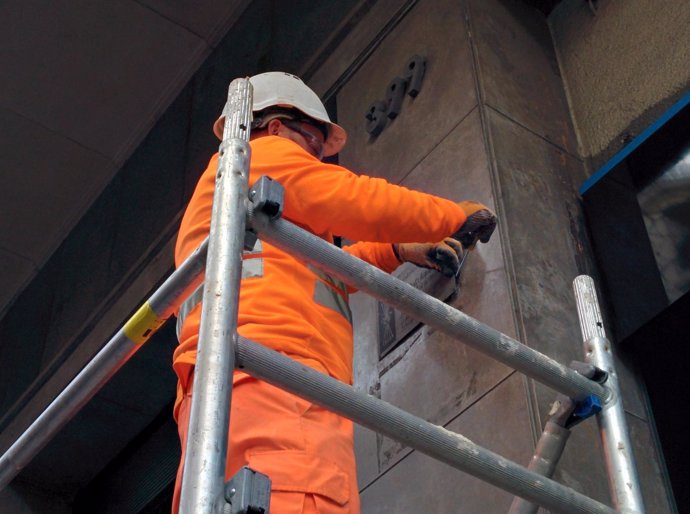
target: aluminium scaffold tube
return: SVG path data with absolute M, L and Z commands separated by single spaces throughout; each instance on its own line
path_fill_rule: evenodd
M 548 419 L 538 443 L 534 454 L 528 465 L 527 469 L 546 477 L 551 478 L 556 468 L 558 462 L 565 448 L 566 443 L 570 435 L 570 430 Z M 515 497 L 507 514 L 537 514 L 539 506 L 520 497 Z
M 580 400 L 590 395 L 596 396 L 604 402 L 609 394 L 608 389 L 545 355 L 476 320 L 460 311 L 330 244 L 324 240 L 283 219 L 271 220 L 266 214 L 250 209 L 250 224 L 262 239 L 281 248 L 315 266 L 407 314 L 415 319 L 443 332 L 554 389 L 576 400 Z
M 103 386 L 142 346 L 172 314 L 204 269 L 206 263 L 208 240 L 205 240 L 199 247 L 155 292 L 118 331 L 53 401 L 48 406 L 0 458 L 0 490 L 4 489 L 12 480 L 55 435 Z
M 239 369 L 309 400 L 350 419 L 361 425 L 390 437 L 434 458 L 512 493 L 526 498 L 556 512 L 568 514 L 615 514 L 614 510 L 584 495 L 542 476 L 475 444 L 468 439 L 406 412 L 382 400 L 357 391 L 352 387 L 290 359 L 257 343 L 240 337 L 237 343 L 236 365 Z
M 224 486 L 233 373 L 242 262 L 247 215 L 250 150 L 249 141 L 252 110 L 252 86 L 248 79 L 236 79 L 229 86 L 228 99 L 223 112 L 225 120 L 214 193 L 199 334 L 184 469 L 181 489 L 180 514 L 209 514 L 222 512 L 225 503 Z
M 596 416 L 599 427 L 611 494 L 615 508 L 622 514 L 644 514 L 645 510 L 633 450 L 625 417 L 618 376 L 615 369 L 611 345 L 606 336 L 593 279 L 585 275 L 580 275 L 573 282 L 573 286 L 581 329 L 586 362 L 592 364 L 608 373 L 607 385 L 613 393 L 610 399 Z

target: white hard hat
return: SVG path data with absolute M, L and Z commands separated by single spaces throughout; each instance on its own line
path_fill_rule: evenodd
M 267 72 L 250 77 L 250 81 L 253 87 L 253 112 L 257 113 L 271 107 L 279 107 L 298 110 L 307 117 L 325 124 L 328 128 L 328 136 L 324 144 L 324 156 L 329 156 L 338 153 L 346 143 L 347 133 L 343 128 L 331 121 L 321 100 L 299 77 L 285 72 Z M 213 129 L 216 136 L 221 140 L 224 126 L 224 115 L 215 122 Z

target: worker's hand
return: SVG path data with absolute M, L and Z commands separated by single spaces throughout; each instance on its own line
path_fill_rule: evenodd
M 410 262 L 418 266 L 437 270 L 446 276 L 451 277 L 456 275 L 463 252 L 463 248 L 459 241 L 451 238 L 446 238 L 442 241 L 437 243 L 401 243 L 393 244 L 393 248 L 398 258 L 401 262 Z
M 457 202 L 465 213 L 467 218 L 465 222 L 452 237 L 461 242 L 463 247 L 472 249 L 478 240 L 484 243 L 488 242 L 496 227 L 497 221 L 496 215 L 486 206 L 478 202 L 469 201 Z

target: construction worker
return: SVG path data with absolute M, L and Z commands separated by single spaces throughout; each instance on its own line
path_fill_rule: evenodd
M 404 261 L 452 275 L 457 271 L 462 250 L 460 243 L 449 236 L 472 232 L 481 242 L 488 242 L 497 221 L 490 209 L 477 202 L 455 202 L 393 185 L 381 179 L 357 175 L 340 166 L 321 162 L 323 157 L 336 154 L 346 143 L 346 130 L 331 121 L 319 97 L 297 77 L 280 71 L 253 76 L 253 113 L 249 186 L 265 174 L 285 186 L 283 217 L 332 243 L 334 234 L 359 242 L 342 249 L 390 273 Z M 351 422 L 309 402 L 238 371 L 234 372 L 226 480 L 244 465 L 268 475 L 272 481 L 271 514 L 316 513 L 359 513 L 359 506 Z M 353 334 L 346 285 L 275 247 L 259 240 L 253 250 L 244 254 L 238 323 L 238 333 L 347 384 L 352 382 Z M 199 289 L 183 303 L 178 318 L 179 345 L 174 355 L 174 367 L 179 379 L 175 408 L 184 459 L 201 309 Z M 200 179 L 183 218 L 174 252 L 178 267 L 208 235 L 218 158 L 215 154 Z M 172 512 L 178 511 L 183 463 L 179 464 Z M 223 117 L 214 126 L 215 135 L 222 140 Z

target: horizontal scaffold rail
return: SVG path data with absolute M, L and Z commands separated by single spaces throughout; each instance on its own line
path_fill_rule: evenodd
M 454 308 L 381 270 L 349 254 L 320 238 L 281 218 L 273 219 L 262 212 L 250 210 L 249 223 L 262 239 L 281 248 L 349 284 L 392 306 L 417 320 L 445 333 L 544 384 L 576 400 L 581 400 L 593 394 L 604 403 L 608 397 L 608 389 L 545 355 L 482 323 Z
M 255 342 L 239 337 L 236 348 L 237 354 L 235 358 L 237 368 L 335 412 L 362 425 L 403 443 L 451 466 L 466 472 L 480 479 L 556 512 L 568 514 L 616 514 L 611 508 L 477 445 L 465 437 L 428 422 L 377 398 L 357 391 L 352 387 L 286 357 Z

